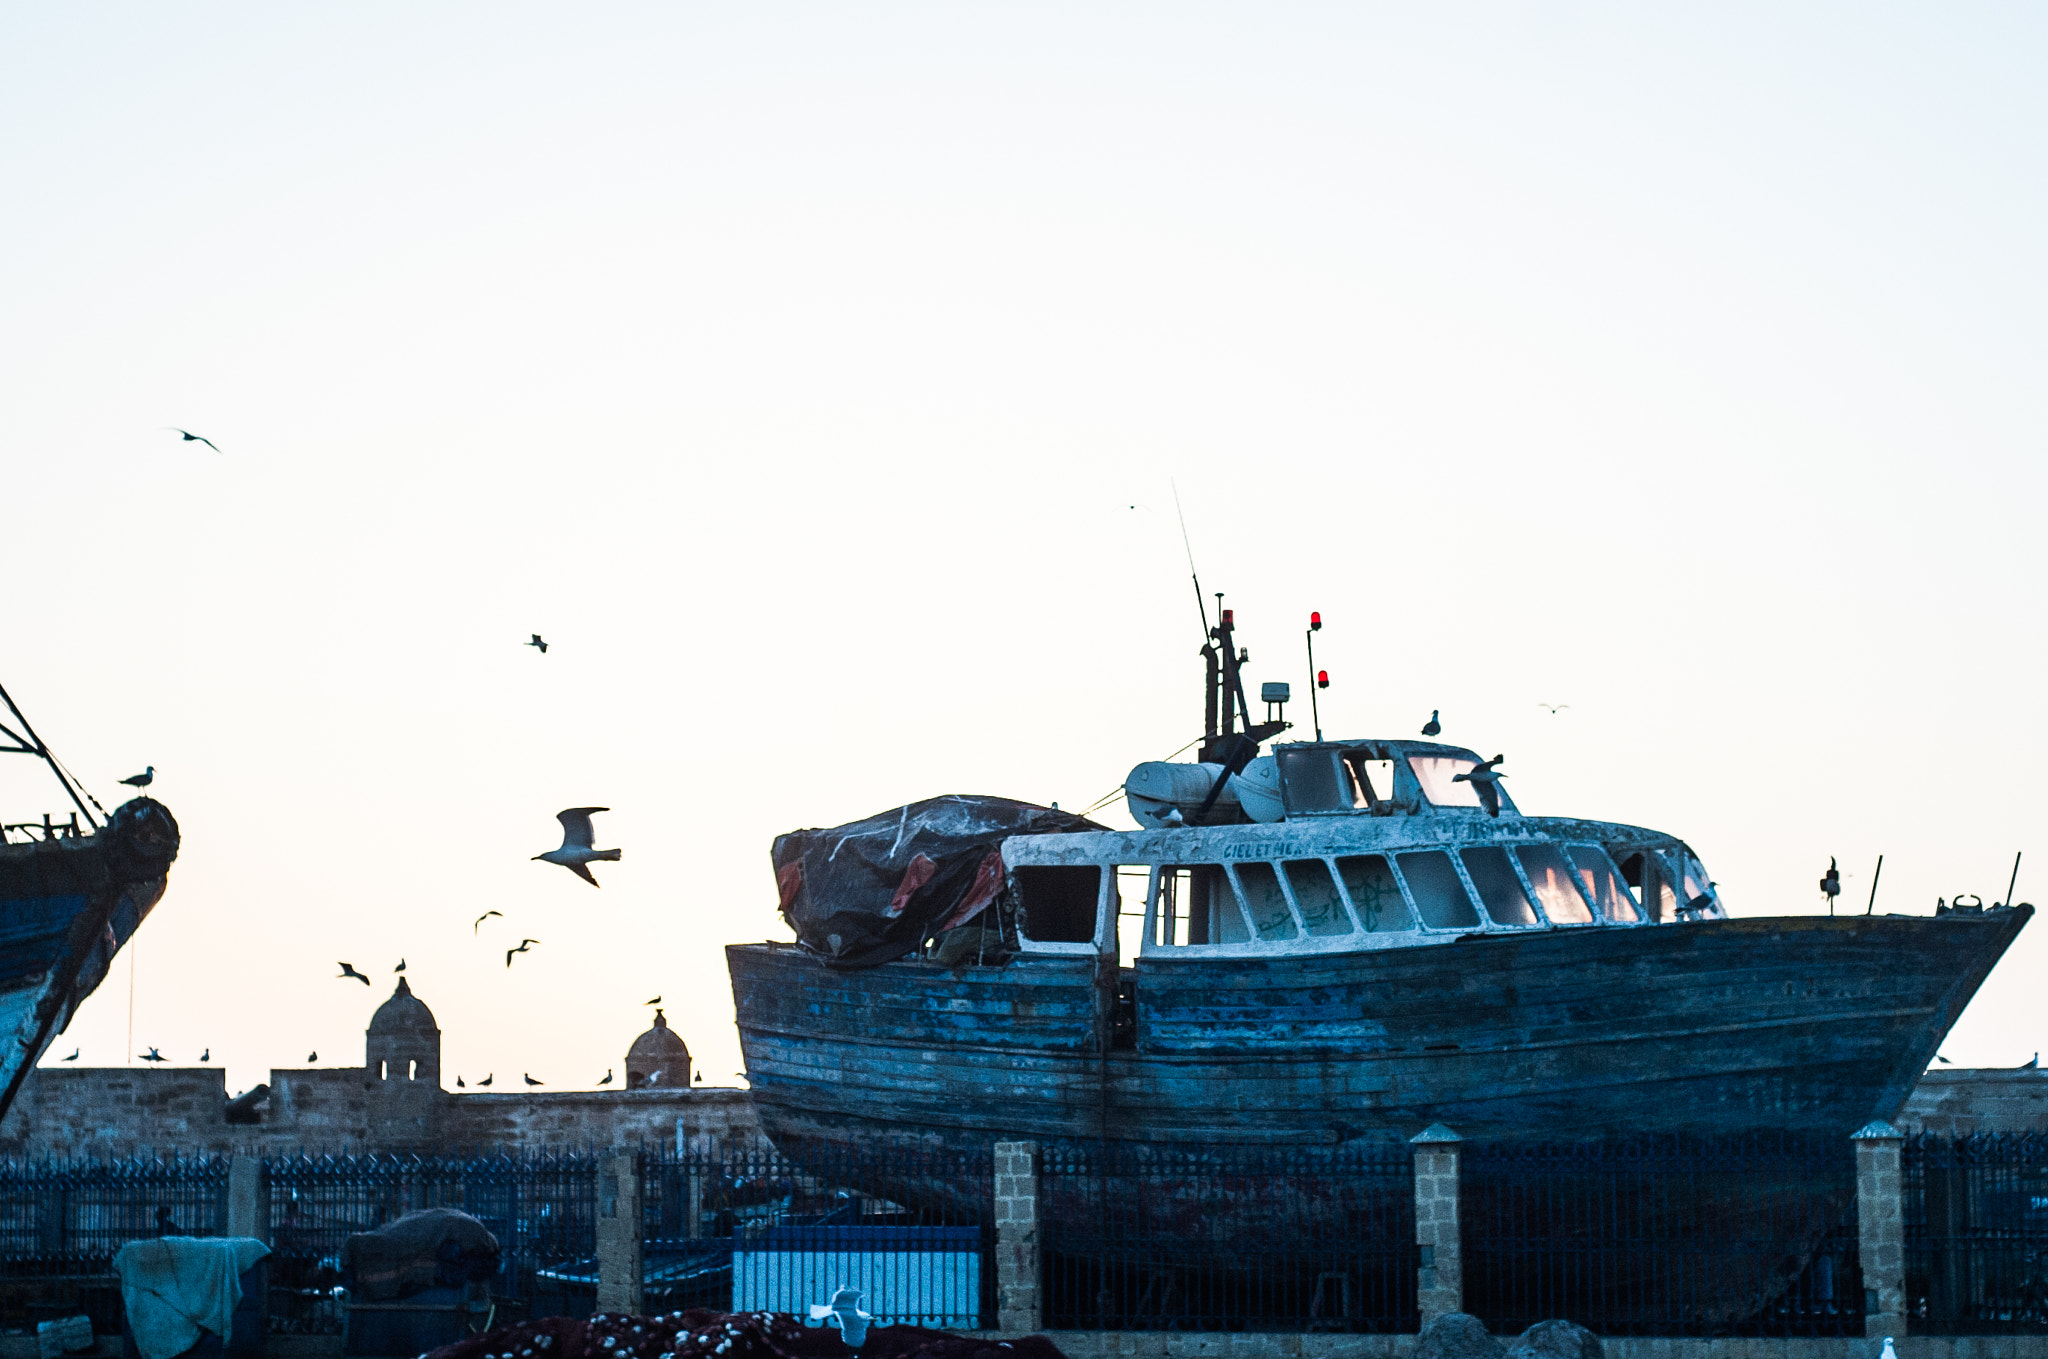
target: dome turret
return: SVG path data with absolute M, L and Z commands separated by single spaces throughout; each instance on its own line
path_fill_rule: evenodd
M 689 1089 L 691 1075 L 691 1060 L 687 1045 L 668 1025 L 663 1011 L 657 1010 L 652 1027 L 633 1041 L 625 1059 L 628 1089 L 671 1086 Z
M 431 1010 L 411 992 L 407 979 L 401 976 L 393 993 L 375 1012 L 366 1031 L 366 1066 L 372 1079 L 425 1081 L 438 1084 L 441 1035 Z

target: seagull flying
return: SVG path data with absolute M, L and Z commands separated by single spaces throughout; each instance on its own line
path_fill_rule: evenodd
M 506 966 L 510 968 L 512 959 L 515 955 L 529 951 L 531 945 L 542 941 L 528 938 L 522 940 L 518 947 L 506 951 Z
M 502 913 L 496 910 L 489 910 L 477 918 L 473 925 L 473 934 L 479 933 L 481 924 L 485 920 L 492 917 L 498 917 L 502 918 Z
M 1470 782 L 1489 815 L 1495 817 L 1499 815 L 1500 801 L 1497 781 L 1506 776 L 1495 767 L 1504 760 L 1504 756 L 1498 754 L 1491 759 L 1481 762 L 1469 771 L 1454 775 L 1453 782 Z
M 545 655 L 549 647 L 540 634 L 532 634 L 530 642 L 523 644 L 537 649 L 541 654 Z
M 68 1062 L 79 1060 L 81 1049 L 75 1049 L 73 1053 L 61 1060 Z
M 168 429 L 173 430 L 181 435 L 181 441 L 194 441 L 204 443 L 218 453 L 222 452 L 211 440 L 176 427 L 164 427 Z
M 123 785 L 130 786 L 140 790 L 148 787 L 153 782 L 154 772 L 153 764 L 142 773 L 125 778 L 119 781 Z
M 1440 734 L 1442 729 L 1439 719 L 1440 710 L 1432 710 L 1432 717 L 1424 725 L 1421 729 L 1421 734 L 1427 737 L 1434 737 Z
M 157 1047 L 151 1046 L 146 1054 L 139 1055 L 141 1060 L 157 1063 L 168 1061 L 161 1054 Z
M 337 979 L 352 978 L 359 980 L 367 987 L 371 984 L 367 976 L 357 971 L 348 962 L 338 962 L 343 971 L 337 975 Z
M 525 1083 L 530 1087 L 543 1085 L 543 1082 L 534 1078 L 528 1073 L 522 1073 Z
M 1835 900 L 1841 890 L 1839 874 L 1836 859 L 1831 855 L 1829 869 L 1819 881 L 1819 888 L 1824 895 L 1832 912 Z
M 1554 716 L 1561 710 L 1571 707 L 1569 703 L 1551 703 L 1542 701 L 1538 701 L 1537 706 L 1545 708 Z
M 614 1077 L 614 1069 L 608 1068 L 604 1077 L 595 1083 L 600 1086 L 612 1084 Z
M 568 868 L 595 887 L 600 885 L 586 866 L 593 861 L 619 861 L 623 855 L 620 849 L 598 850 L 593 848 L 594 832 L 590 818 L 593 814 L 610 810 L 604 807 L 567 808 L 557 814 L 564 831 L 564 839 L 561 848 L 532 857 L 536 860 L 548 862 Z

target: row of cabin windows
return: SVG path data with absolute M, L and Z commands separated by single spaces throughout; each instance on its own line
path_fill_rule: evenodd
M 1152 914 L 1150 942 L 1157 947 L 1402 932 L 1413 928 L 1409 900 L 1423 924 L 1433 928 L 1479 928 L 1483 918 L 1498 926 L 1577 925 L 1599 922 L 1634 923 L 1644 920 L 1643 893 L 1651 900 L 1653 919 L 1675 920 L 1678 896 L 1654 854 L 1632 854 L 1620 869 L 1601 846 L 1536 844 L 1514 847 L 1478 846 L 1451 853 L 1436 850 L 1266 862 L 1164 866 L 1157 870 L 1157 909 Z M 1026 936 L 1038 942 L 1093 942 L 1102 869 L 1092 866 L 1024 866 L 1017 870 Z

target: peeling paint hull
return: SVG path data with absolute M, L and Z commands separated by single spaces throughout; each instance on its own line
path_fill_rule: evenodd
M 1893 1117 L 1978 986 L 2032 913 L 2027 906 L 1973 916 L 1714 919 L 1682 925 L 1471 935 L 1405 948 L 1271 958 L 1140 959 L 1135 971 L 1136 1025 L 1133 1047 L 1104 1051 L 1114 979 L 1096 958 L 1016 957 L 1005 966 L 946 969 L 914 959 L 858 971 L 830 971 L 791 945 L 737 945 L 727 948 L 742 1047 L 763 1129 L 781 1145 L 984 1145 L 993 1139 L 1070 1137 L 1140 1142 L 1329 1142 L 1406 1136 L 1439 1121 L 1468 1138 L 1570 1139 L 1651 1131 L 1721 1134 L 1768 1128 L 1845 1136 L 1868 1119 Z

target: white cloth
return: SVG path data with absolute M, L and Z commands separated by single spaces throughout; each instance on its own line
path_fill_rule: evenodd
M 121 1278 L 123 1300 L 129 1325 L 142 1359 L 172 1359 L 193 1347 L 206 1330 L 225 1340 L 229 1338 L 233 1313 L 241 1298 L 240 1275 L 270 1253 L 268 1247 L 253 1238 L 167 1237 L 127 1242 L 114 1257 L 114 1268 Z

